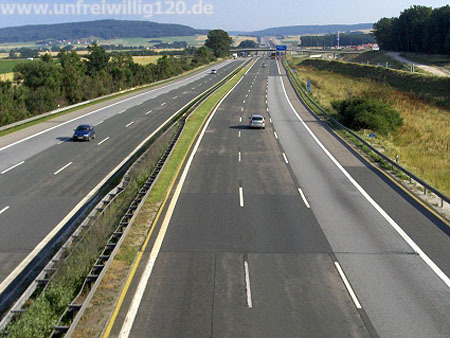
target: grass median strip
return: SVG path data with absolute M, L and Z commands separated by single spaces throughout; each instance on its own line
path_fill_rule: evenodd
M 151 234 L 158 212 L 162 206 L 163 202 L 167 197 L 196 138 L 213 109 L 223 96 L 227 94 L 247 70 L 243 69 L 226 84 L 213 94 L 192 113 L 187 120 L 183 131 L 172 153 L 154 185 L 148 198 L 144 203 L 129 232 L 105 276 L 102 283 L 74 333 L 73 337 L 99 336 L 108 323 L 108 316 L 114 311 L 113 319 L 109 321 L 106 337 L 111 327 L 118 310 L 116 306 L 117 301 L 123 298 L 126 292 L 122 290 L 126 280 L 134 271 L 141 257 L 146 244 Z

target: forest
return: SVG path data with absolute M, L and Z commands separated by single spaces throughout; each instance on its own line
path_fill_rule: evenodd
M 374 34 L 381 49 L 403 52 L 417 52 L 422 53 L 445 54 L 450 55 L 450 4 L 442 7 L 434 9 L 430 7 L 420 6 L 413 6 L 403 11 L 398 18 L 383 18 L 374 24 Z

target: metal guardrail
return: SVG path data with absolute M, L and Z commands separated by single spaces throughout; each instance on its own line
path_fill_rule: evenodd
M 297 78 L 287 62 L 285 58 L 283 58 L 283 65 L 288 75 L 288 78 L 290 82 L 295 89 L 296 94 L 300 100 L 306 103 L 309 107 L 313 106 L 321 112 L 333 124 L 344 130 L 350 134 L 376 154 L 382 159 L 390 164 L 394 169 L 394 167 L 410 178 L 409 179 L 411 183 L 413 180 L 421 185 L 424 190 L 424 195 L 426 195 L 428 191 L 433 193 L 441 199 L 441 209 L 445 203 L 450 204 L 450 198 L 415 175 L 376 149 L 369 143 L 354 132 L 337 121 L 312 98 L 307 92 L 303 85 Z
M 98 286 L 102 278 L 124 238 L 127 231 L 141 207 L 145 199 L 175 144 L 181 132 L 180 127 L 169 147 L 161 158 L 154 170 L 133 201 L 117 227 L 110 237 L 103 251 L 91 269 L 83 284 L 80 295 L 87 286 L 93 286 L 82 304 L 71 303 L 60 318 L 60 322 L 72 316 L 72 325 L 58 325 L 54 327 L 51 337 L 71 336 L 73 329 L 80 318 Z M 118 185 L 101 199 L 58 251 L 2 319 L 0 323 L 0 331 L 6 328 L 9 322 L 17 315 L 26 311 L 24 307 L 39 287 L 47 288 L 56 270 L 56 264 L 67 257 L 67 252 L 80 240 L 80 235 L 84 236 L 89 230 L 93 219 L 97 218 L 126 187 L 126 176 L 132 166 L 140 160 L 143 150 L 131 160 L 133 164 L 127 166 L 127 171 Z M 194 110 L 208 97 L 227 82 L 248 64 L 249 60 L 240 66 L 226 77 L 205 91 L 185 106 L 167 125 L 171 126 L 178 120 L 184 126 L 184 116 Z M 123 168 L 118 170 L 123 173 Z M 91 200 L 88 204 L 92 204 Z

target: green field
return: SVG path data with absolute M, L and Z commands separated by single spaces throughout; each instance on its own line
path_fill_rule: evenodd
M 13 59 L 15 60 L 0 59 L 0 74 L 10 73 L 13 72 L 14 67 L 18 64 L 26 62 L 31 62 L 25 59 Z
M 183 41 L 187 42 L 188 46 L 194 46 L 196 47 L 203 44 L 203 42 L 197 40 L 197 36 L 176 36 L 172 37 L 148 38 L 129 38 L 106 40 L 99 40 L 99 44 L 110 45 L 122 45 L 125 47 L 136 47 L 140 46 L 147 47 L 151 47 L 158 43 L 151 43 L 148 41 L 155 40 L 159 40 L 163 43 L 172 43 L 176 41 L 182 42 Z

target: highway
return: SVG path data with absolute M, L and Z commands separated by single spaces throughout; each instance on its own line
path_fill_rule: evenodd
M 59 117 L 46 123 L 46 129 L 37 131 L 33 134 L 18 138 L 13 134 L 0 138 L 0 295 L 13 279 L 40 250 L 49 239 L 54 236 L 68 218 L 75 213 L 75 209 L 82 205 L 99 185 L 126 159 L 129 154 L 185 105 L 201 93 L 218 82 L 243 62 L 228 60 L 216 66 L 217 74 L 210 74 L 210 68 L 190 76 L 145 91 L 124 99 L 116 99 L 112 104 L 91 106 L 87 112 L 68 120 Z M 80 124 L 92 124 L 96 126 L 96 139 L 89 142 L 72 142 L 73 129 Z
M 434 337 L 448 337 L 450 330 L 450 243 L 447 225 L 354 152 L 311 115 L 295 95 L 279 63 L 261 58 L 216 110 L 194 150 L 156 232 L 151 246 L 147 249 L 109 337 Z M 247 128 L 250 114 L 266 115 L 266 130 L 256 130 Z

